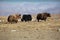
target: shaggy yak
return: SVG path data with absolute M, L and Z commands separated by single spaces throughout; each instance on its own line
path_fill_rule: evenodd
M 24 14 L 22 17 L 21 21 L 26 21 L 24 22 L 28 21 L 31 21 L 32 20 L 32 16 L 29 14 Z
M 50 13 L 38 13 L 36 18 L 38 21 L 39 23 L 39 20 L 43 20 L 46 21 L 47 17 L 51 17 Z
M 17 23 L 19 18 L 21 18 L 21 14 L 16 14 L 14 15 L 9 15 L 7 19 L 8 22 L 11 23 Z

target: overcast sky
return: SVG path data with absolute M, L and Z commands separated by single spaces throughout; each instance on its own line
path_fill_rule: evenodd
M 1 16 L 8 15 L 9 15 L 13 13 L 19 13 L 24 14 L 28 13 L 35 14 L 40 12 L 44 12 L 55 13 L 60 13 L 60 1 L 58 0 L 53 1 L 45 0 L 47 1 L 41 0 L 34 0 L 36 1 L 32 0 L 27 0 L 29 1 L 25 0 L 14 0 L 16 1 L 12 0 L 8 0 L 10 1 L 4 0 L 0 0 L 0 16 L 3 15 Z
M 28 2 L 35 2 L 46 1 L 60 1 L 60 0 L 0 0 L 1 1 L 9 1 L 13 2 L 11 1 L 16 2 L 14 1 L 19 2 L 17 1 L 22 2 L 24 1 L 25 3 L 25 1 Z

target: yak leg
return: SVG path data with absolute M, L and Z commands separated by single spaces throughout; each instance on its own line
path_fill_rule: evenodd
M 38 21 L 39 23 L 39 18 Z

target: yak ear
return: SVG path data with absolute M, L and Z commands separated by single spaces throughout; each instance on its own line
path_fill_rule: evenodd
M 16 16 L 21 16 L 21 14 L 16 14 Z
M 18 15 L 21 16 L 21 14 Z

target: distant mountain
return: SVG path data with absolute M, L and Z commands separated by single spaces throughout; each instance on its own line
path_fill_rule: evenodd
M 60 13 L 60 7 L 53 7 L 55 8 L 50 8 L 44 11 L 51 13 Z

